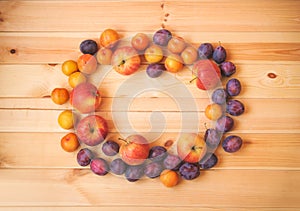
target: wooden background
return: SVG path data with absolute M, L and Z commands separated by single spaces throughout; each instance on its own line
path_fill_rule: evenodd
M 0 1 L 0 191 L 0 210 L 101 210 L 171 210 L 300 210 L 300 58 L 300 1 L 286 0 L 254 0 L 250 1 L 230 0 L 220 1 L 196 0 L 182 1 L 178 0 L 148 1 L 134 0 L 102 1 Z M 68 87 L 66 78 L 61 72 L 61 63 L 68 59 L 76 59 L 80 53 L 78 47 L 81 41 L 88 38 L 97 39 L 105 28 L 114 28 L 124 37 L 133 35 L 138 32 L 152 33 L 163 26 L 197 46 L 203 42 L 211 42 L 216 45 L 220 40 L 229 53 L 229 59 L 237 65 L 236 77 L 242 81 L 243 90 L 239 98 L 246 106 L 246 113 L 236 119 L 237 125 L 231 133 L 240 135 L 246 141 L 240 152 L 233 154 L 226 153 L 221 149 L 216 152 L 221 162 L 213 169 L 206 171 L 195 181 L 183 181 L 173 189 L 164 188 L 158 180 L 144 179 L 136 183 L 130 183 L 123 179 L 112 175 L 101 177 L 95 175 L 88 169 L 80 168 L 76 162 L 76 153 L 66 153 L 60 147 L 60 138 L 67 132 L 59 128 L 57 121 L 58 114 L 71 105 L 55 106 L 49 97 L 52 89 L 59 86 Z M 178 121 L 178 112 L 165 96 L 154 97 L 149 94 L 138 99 L 130 114 L 141 131 L 146 130 L 144 123 L 152 109 L 158 104 L 162 105 L 171 128 L 161 137 L 161 141 L 174 138 L 176 133 L 180 128 L 174 122 Z M 110 108 L 114 92 L 125 77 L 112 73 L 104 81 L 100 89 L 105 90 L 101 114 L 108 119 L 113 137 L 117 135 L 111 117 Z M 197 89 L 194 84 L 189 84 L 190 76 L 186 70 L 176 75 L 195 95 L 196 100 L 200 107 L 200 114 L 205 123 L 203 111 L 207 101 L 206 93 Z

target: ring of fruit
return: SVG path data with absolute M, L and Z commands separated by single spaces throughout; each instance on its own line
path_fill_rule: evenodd
M 234 123 L 233 117 L 243 114 L 245 109 L 242 102 L 233 98 L 241 93 L 241 82 L 235 78 L 231 78 L 223 88 L 221 81 L 221 77 L 231 77 L 236 71 L 236 66 L 230 61 L 226 60 L 227 53 L 224 47 L 219 44 L 215 49 L 211 43 L 202 43 L 197 49 L 187 43 L 183 38 L 173 35 L 169 30 L 160 29 L 151 36 L 139 33 L 132 37 L 128 45 L 120 46 L 120 35 L 114 29 L 107 29 L 102 32 L 99 42 L 90 39 L 82 41 L 79 48 L 82 54 L 77 61 L 69 60 L 62 63 L 62 72 L 68 76 L 68 82 L 72 89 L 71 93 L 65 88 L 55 88 L 50 95 L 54 103 L 61 105 L 69 100 L 75 112 L 68 110 L 63 111 L 58 118 L 59 125 L 64 129 L 72 130 L 61 139 L 61 147 L 68 152 L 74 152 L 81 148 L 77 153 L 77 161 L 80 166 L 89 166 L 93 173 L 103 176 L 109 172 L 116 175 L 124 175 L 128 181 L 133 182 L 138 180 L 145 176 L 151 178 L 158 178 L 167 187 L 172 187 L 178 184 L 180 179 L 191 180 L 197 178 L 201 171 L 214 167 L 219 160 L 214 152 L 220 144 L 225 152 L 232 153 L 237 151 L 241 148 L 243 141 L 239 136 L 233 135 L 222 136 L 233 129 Z M 145 73 L 153 80 L 166 72 L 176 73 L 182 70 L 185 66 L 191 68 L 192 72 L 195 77 L 197 87 L 208 92 L 212 103 L 205 108 L 205 116 L 214 123 L 214 127 L 206 128 L 203 138 L 199 133 L 181 133 L 176 141 L 176 152 L 170 152 L 169 147 L 173 142 L 163 146 L 157 145 L 150 145 L 149 140 L 139 134 L 129 135 L 126 139 L 108 140 L 107 137 L 109 130 L 106 120 L 94 112 L 100 107 L 102 99 L 98 88 L 89 81 L 89 77 L 96 71 L 98 65 L 111 65 L 116 72 L 123 75 L 131 75 L 138 71 L 143 58 L 148 65 Z

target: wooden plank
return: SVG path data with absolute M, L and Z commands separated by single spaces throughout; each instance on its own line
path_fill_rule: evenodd
M 233 154 L 226 153 L 221 147 L 215 152 L 219 159 L 218 165 L 213 169 L 240 169 L 247 170 L 254 169 L 277 170 L 300 170 L 300 157 L 299 153 L 300 147 L 300 139 L 299 134 L 275 134 L 263 133 L 259 134 L 247 133 L 242 134 L 237 134 L 244 140 L 244 144 L 241 150 Z M 2 169 L 9 168 L 81 168 L 76 161 L 76 152 L 72 153 L 68 153 L 62 150 L 60 144 L 60 140 L 66 133 L 6 133 L 4 132 L 0 134 L 0 166 Z M 151 144 L 156 145 L 163 145 L 169 140 L 174 141 L 174 147 L 179 134 L 177 133 L 164 133 L 156 140 Z M 96 154 L 108 160 L 111 160 L 117 157 L 108 158 L 103 154 L 101 149 L 102 145 L 90 148 Z M 119 142 L 118 139 L 121 136 L 117 133 L 110 133 L 107 139 Z
M 87 1 L 83 2 L 69 1 L 62 1 L 58 2 L 48 1 L 0 1 L 1 14 L 0 31 L 97 31 L 109 27 L 117 28 L 128 31 L 137 31 L 153 29 L 157 29 L 163 25 L 174 30 L 184 29 L 197 32 L 210 31 L 225 31 L 300 31 L 299 24 L 299 2 L 290 0 L 286 1 L 275 0 L 271 4 L 266 1 L 255 0 L 250 2 L 242 2 L 234 0 L 223 2 L 201 0 L 203 1 L 164 1 L 163 4 L 159 1 Z M 224 11 L 228 11 L 229 15 L 224 15 Z
M 278 0 L 271 3 L 268 1 L 247 1 L 241 2 L 237 0 L 235 1 L 226 1 L 221 3 L 218 1 L 198 1 L 195 0 L 191 1 L 165 1 L 163 9 L 165 13 L 169 14 L 165 19 L 163 24 L 168 28 L 171 28 L 175 30 L 179 30 L 183 28 L 196 32 L 209 31 L 220 31 L 224 30 L 229 31 L 300 31 L 299 22 L 300 3 L 297 1 L 282 1 Z
M 237 71 L 233 77 L 237 78 L 241 81 L 243 88 L 241 93 L 237 98 L 299 98 L 300 80 L 300 72 L 299 65 L 295 64 L 291 65 L 266 64 L 262 65 L 242 64 L 237 64 Z M 64 87 L 71 89 L 68 84 L 68 79 L 61 71 L 61 65 L 52 66 L 50 65 L 0 65 L 0 98 L 20 97 L 37 98 L 50 96 L 52 90 L 57 87 Z M 120 97 L 118 94 L 116 92 L 123 83 L 132 76 L 126 77 L 121 75 L 110 69 L 110 66 L 100 66 L 90 79 L 90 81 L 97 85 L 100 84 L 100 92 L 103 97 Z M 178 79 L 178 86 L 182 83 L 195 98 L 207 98 L 208 94 L 204 91 L 198 89 L 195 84 L 189 82 L 193 77 L 190 70 L 187 68 L 176 74 L 164 74 L 168 80 Z M 145 96 L 157 97 L 162 96 L 166 96 L 156 92 L 152 92 Z M 145 74 L 143 78 L 148 84 L 158 80 L 150 80 Z M 144 88 L 144 85 L 132 83 L 132 86 Z M 183 95 L 179 92 L 175 94 L 179 97 L 187 97 L 186 94 Z M 275 74 L 275 78 L 270 78 L 269 74 Z M 140 69 L 141 72 L 147 67 L 144 65 Z M 228 79 L 223 79 L 224 86 Z M 22 83 L 22 89 L 18 88 Z M 107 70 L 108 74 L 103 75 Z M 136 74 L 132 75 L 136 78 Z M 123 94 L 122 97 L 127 97 Z M 185 89 L 183 85 L 182 89 Z
M 1 171 L 0 180 L 0 185 L 4 191 L 0 191 L 0 200 L 2 206 L 74 206 L 75 203 L 78 206 L 108 206 L 117 204 L 120 206 L 134 206 L 138 205 L 149 206 L 163 206 L 167 205 L 178 206 L 186 206 L 187 200 L 189 206 L 206 207 L 210 207 L 213 203 L 215 207 L 236 207 L 251 208 L 252 206 L 261 207 L 287 207 L 292 208 L 299 207 L 299 197 L 300 171 L 288 171 L 248 170 L 221 170 L 207 171 L 197 179 L 193 181 L 181 181 L 179 185 L 171 189 L 165 187 L 157 180 L 143 179 L 135 183 L 130 183 L 122 178 L 111 175 L 107 175 L 103 177 L 96 176 L 88 170 L 42 169 L 7 169 Z M 199 190 L 196 198 L 195 195 L 195 190 Z
M 258 63 L 275 62 L 287 63 L 299 61 L 300 50 L 300 45 L 299 32 L 290 32 L 281 34 L 277 32 L 251 32 L 247 33 L 243 32 L 231 33 L 225 32 L 221 32 L 212 35 L 211 32 L 201 34 L 189 31 L 185 30 L 180 30 L 174 33 L 185 38 L 188 42 L 192 44 L 197 48 L 202 42 L 211 42 L 217 47 L 219 40 L 228 52 L 228 59 L 237 62 L 249 63 L 249 61 Z M 69 33 L 49 33 L 41 32 L 39 33 L 1 33 L 0 36 L 1 41 L 0 46 L 0 63 L 11 63 L 15 64 L 22 63 L 61 63 L 69 59 L 77 59 L 80 54 L 79 45 L 84 39 L 94 39 L 98 42 L 101 32 L 95 33 L 83 33 L 79 32 Z M 130 38 L 140 31 L 121 33 L 122 37 Z M 155 29 L 149 33 L 155 33 Z M 10 52 L 14 49 L 14 53 Z
M 160 1 L 150 1 L 146 2 L 142 1 L 121 1 L 86 1 L 82 2 L 78 1 L 0 1 L 1 14 L 0 31 L 98 31 L 107 28 L 117 28 L 121 31 L 127 30 L 132 31 L 140 31 L 150 29 L 155 29 L 160 26 L 161 16 Z M 138 22 L 142 23 L 144 24 L 138 24 Z
M 13 206 L 5 207 L 0 207 L 0 210 L 11 211 L 33 211 L 37 210 L 50 211 L 57 211 L 55 210 L 62 211 L 70 210 L 77 211 L 97 211 L 103 209 L 107 211 L 119 211 L 120 209 L 134 211 L 138 211 L 142 210 L 147 211 L 183 211 L 181 210 L 190 211 L 225 211 L 229 210 L 234 211 L 248 211 L 249 209 L 250 208 L 232 207 L 204 207 L 184 206 L 180 206 L 176 207 L 172 206 L 154 206 L 156 205 L 148 206 L 126 206 L 110 205 L 109 207 L 107 206 L 86 206 L 74 207 L 70 206 L 64 207 L 55 206 L 47 207 L 17 207 Z M 294 211 L 298 209 L 300 209 L 296 207 L 294 208 L 282 207 L 270 208 L 262 207 L 251 207 L 251 210 L 256 211 Z
M 277 133 L 299 133 L 300 123 L 299 100 L 285 100 L 284 103 L 281 99 L 273 100 L 270 108 L 270 101 L 266 98 L 265 100 L 249 101 L 243 100 L 246 106 L 245 113 L 240 117 L 234 117 L 235 121 L 234 131 L 245 133 L 249 132 L 254 133 L 268 132 Z M 117 111 L 112 112 L 106 111 L 96 112 L 107 120 L 111 132 L 115 132 L 118 130 L 124 131 L 134 129 L 141 132 L 147 132 L 155 125 L 154 132 L 177 132 L 183 130 L 191 132 L 195 130 L 203 131 L 205 127 L 214 123 L 205 117 L 203 112 L 191 111 L 181 111 L 177 112 L 171 111 L 161 111 L 161 115 L 166 119 L 153 119 L 151 120 L 154 125 L 151 126 L 150 117 L 158 113 L 146 111 L 142 112 L 138 111 L 131 111 L 127 112 Z M 57 118 L 61 111 L 59 110 L 30 110 L 0 109 L 0 132 L 60 132 L 64 131 L 57 125 Z M 194 121 L 199 122 L 197 126 Z M 117 129 L 114 124 L 118 124 Z M 182 128 L 181 122 L 184 126 Z

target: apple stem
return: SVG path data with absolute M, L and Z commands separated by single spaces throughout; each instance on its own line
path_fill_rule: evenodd
M 118 66 L 120 66 L 124 64 L 125 64 L 125 60 L 123 59 Z
M 199 77 L 194 77 L 193 79 L 189 81 L 191 83 Z
M 123 141 L 127 143 L 128 142 L 124 139 L 119 137 L 118 140 L 119 140 Z
M 221 41 L 219 41 L 219 46 L 221 46 Z

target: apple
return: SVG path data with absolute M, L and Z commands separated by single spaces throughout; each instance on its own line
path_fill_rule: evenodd
M 191 46 L 186 47 L 183 51 L 182 50 L 181 56 L 183 60 L 184 64 L 185 64 L 189 65 L 194 63 L 197 59 L 198 58 L 198 54 L 197 50 L 193 47 Z
M 150 147 L 148 142 L 143 136 L 139 135 L 130 135 L 130 136 L 125 139 L 127 140 L 119 139 L 124 141 L 125 143 L 122 144 L 119 151 L 121 157 L 123 161 L 129 165 L 139 165 L 141 164 L 148 158 Z
M 186 44 L 183 38 L 175 36 L 173 36 L 169 41 L 167 47 L 169 51 L 176 54 L 177 53 L 181 53 L 184 49 L 186 45 Z
M 121 74 L 125 75 L 129 75 L 135 72 L 139 69 L 141 62 L 141 60 L 136 50 L 132 47 L 128 46 L 126 46 L 116 49 L 112 56 L 111 60 L 111 64 L 112 64 L 115 71 Z
M 141 51 L 145 50 L 148 46 L 150 42 L 149 38 L 146 34 L 142 33 L 138 33 L 131 39 L 131 43 L 132 47 L 139 51 Z
M 205 142 L 203 139 L 201 139 L 199 135 L 192 133 L 189 133 L 185 134 L 181 134 L 177 142 L 177 152 L 179 157 L 183 160 L 190 163 L 195 163 L 200 161 L 206 153 L 207 149 Z
M 106 65 L 110 65 L 111 63 L 111 58 L 113 53 L 111 49 L 107 48 L 101 48 L 97 53 L 96 57 L 99 64 Z
M 217 86 L 218 83 L 220 82 L 221 74 L 220 70 L 216 63 L 215 63 L 210 60 L 206 59 L 204 60 L 200 60 L 195 63 L 193 67 L 193 73 L 196 73 L 197 75 L 197 79 L 196 84 L 198 88 L 204 90 L 208 90 L 212 89 Z
M 100 106 L 101 102 L 101 98 L 100 94 L 98 90 L 93 84 L 86 82 L 87 83 L 82 83 L 78 85 L 71 91 L 70 96 L 70 102 L 73 107 L 79 112 L 84 114 L 94 112 Z
M 106 120 L 100 116 L 96 115 L 89 115 L 80 120 L 76 128 L 77 135 L 80 141 L 89 146 L 95 146 L 99 144 L 104 141 L 108 133 L 108 128 Z

